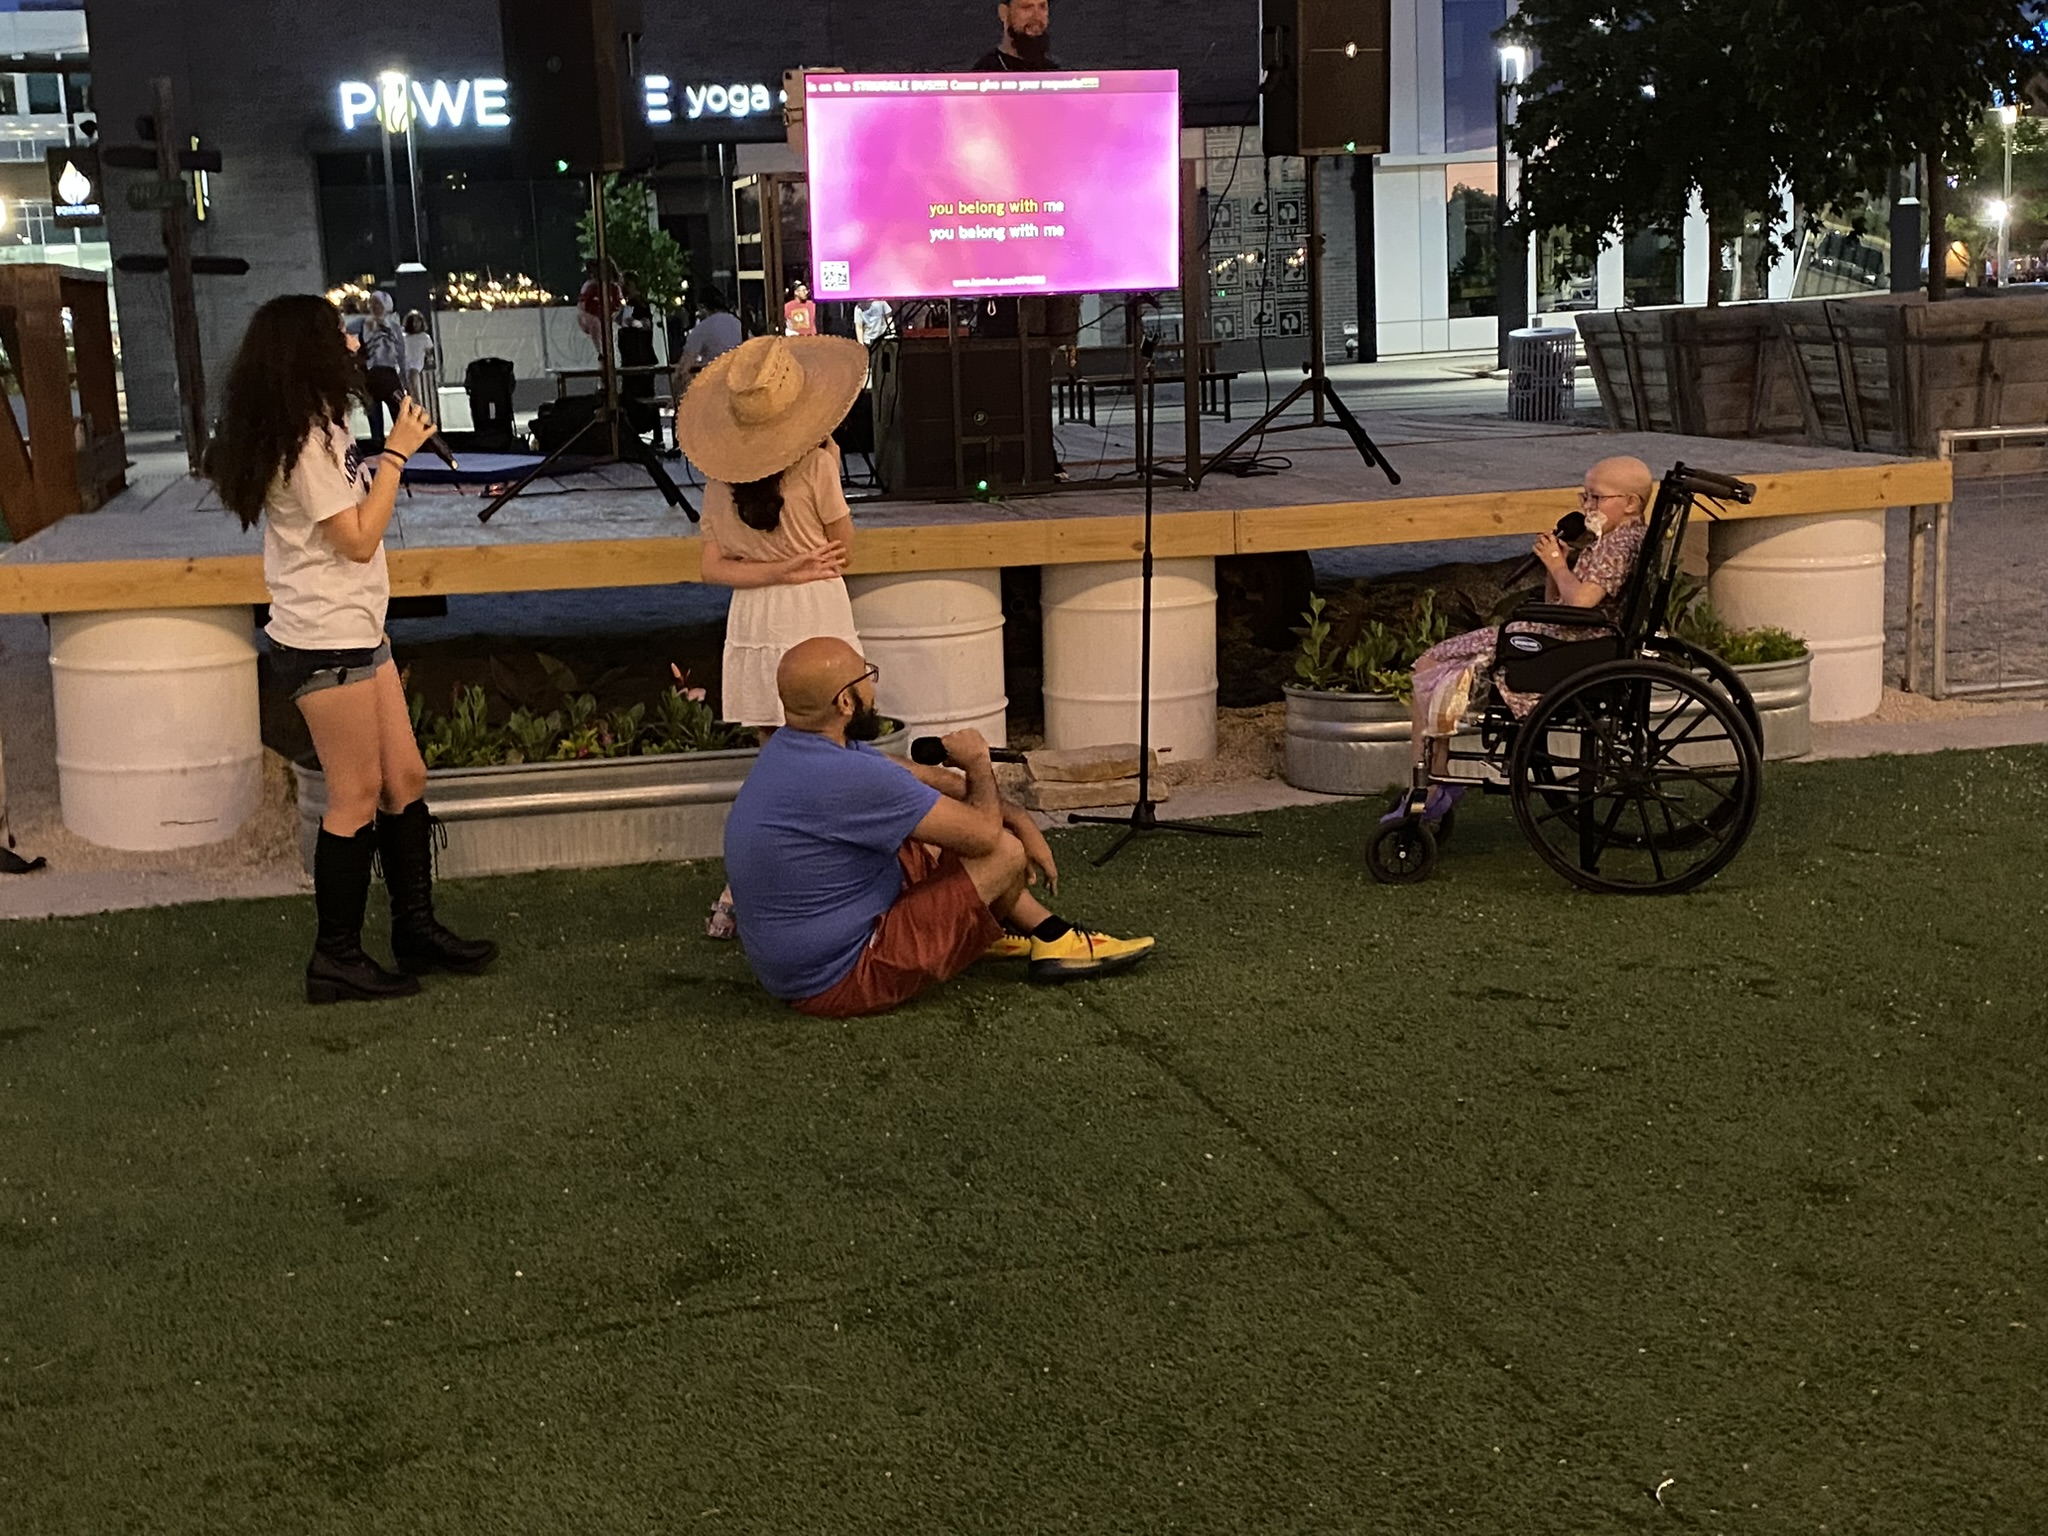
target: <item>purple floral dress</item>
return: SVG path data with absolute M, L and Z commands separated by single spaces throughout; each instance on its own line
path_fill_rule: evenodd
M 1498 641 L 1499 627 L 1489 627 L 1448 638 L 1427 651 L 1414 665 L 1414 694 L 1430 735 L 1451 736 L 1472 697 L 1482 697 Z M 1615 624 L 1619 619 L 1619 598 L 1638 559 L 1647 529 L 1642 522 L 1632 521 L 1610 529 L 1573 559 L 1569 568 L 1582 580 L 1598 583 L 1607 596 L 1588 613 Z M 1516 630 L 1564 639 L 1586 638 L 1585 631 L 1558 625 L 1531 623 Z M 1502 686 L 1498 693 L 1518 719 L 1527 716 L 1539 696 L 1512 692 Z

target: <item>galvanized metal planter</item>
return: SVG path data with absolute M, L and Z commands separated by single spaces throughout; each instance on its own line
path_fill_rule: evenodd
M 448 845 L 438 853 L 438 872 L 447 878 L 719 857 L 726 815 L 759 752 L 746 750 L 429 771 L 427 801 L 447 831 Z M 326 808 L 325 777 L 319 769 L 296 765 L 302 859 L 310 873 L 317 830 Z
M 1283 777 L 1293 787 L 1326 794 L 1375 795 L 1408 781 L 1412 772 L 1409 706 L 1393 695 L 1318 691 L 1287 685 Z
M 1740 666 L 1733 669 L 1752 694 L 1762 732 L 1762 755 L 1766 761 L 1778 761 L 1808 756 L 1812 747 L 1810 711 L 1810 653 L 1791 660 Z M 1696 752 L 1681 746 L 1676 759 L 1698 766 L 1725 760 L 1728 754 L 1715 748 Z M 1661 712 L 1674 708 L 1678 696 L 1660 689 L 1653 691 L 1652 706 Z
M 1741 666 L 1734 669 L 1749 689 L 1757 707 L 1762 733 L 1763 756 L 1768 762 L 1808 756 L 1812 749 L 1810 709 L 1810 652 L 1790 661 Z

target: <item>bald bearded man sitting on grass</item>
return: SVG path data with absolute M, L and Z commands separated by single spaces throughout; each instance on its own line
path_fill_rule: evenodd
M 953 769 L 924 767 L 890 758 L 870 745 L 882 726 L 874 693 L 877 671 L 843 640 L 816 637 L 792 648 L 779 664 L 778 689 L 788 724 L 768 740 L 734 804 L 725 832 L 725 854 L 742 948 L 764 988 L 808 1015 L 840 1019 L 888 1011 L 984 958 L 1028 959 L 1032 982 L 1091 979 L 1130 969 L 1154 947 L 1151 938 L 1123 940 L 1071 927 L 1029 893 L 1041 879 L 1056 893 L 1058 873 L 1050 847 L 1027 814 L 1000 801 L 986 740 L 970 729 L 943 738 Z

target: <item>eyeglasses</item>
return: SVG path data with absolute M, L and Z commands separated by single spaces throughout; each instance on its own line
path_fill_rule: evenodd
M 1583 489 L 1577 494 L 1580 505 L 1596 505 L 1607 499 L 1626 499 L 1629 493 L 1600 493 Z
M 860 675 L 835 692 L 834 698 L 835 706 L 840 696 L 857 687 L 864 682 L 879 682 L 879 667 L 870 664 Z

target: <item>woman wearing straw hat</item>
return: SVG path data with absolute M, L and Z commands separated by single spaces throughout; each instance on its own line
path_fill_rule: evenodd
M 707 479 L 702 525 L 704 581 L 734 588 L 723 653 L 722 714 L 726 719 L 755 728 L 763 742 L 784 722 L 776 671 L 786 650 L 805 639 L 831 635 L 860 648 L 844 580 L 852 533 L 851 514 L 841 487 L 839 453 L 830 436 L 860 395 L 869 365 L 865 347 L 843 337 L 778 335 L 751 339 L 704 368 L 677 406 L 677 444 Z M 732 938 L 735 931 L 729 887 L 714 907 L 706 930 L 713 938 Z

